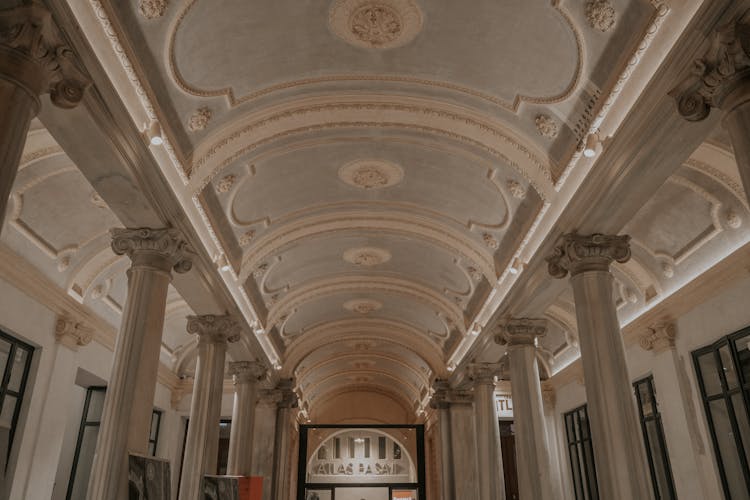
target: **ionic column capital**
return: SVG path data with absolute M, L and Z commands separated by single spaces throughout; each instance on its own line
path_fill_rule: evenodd
M 0 10 L 0 78 L 10 80 L 26 90 L 36 102 L 38 107 L 40 94 L 49 93 L 53 104 L 63 108 L 73 108 L 82 100 L 84 92 L 91 82 L 80 67 L 73 52 L 64 42 L 53 22 L 50 12 L 42 5 L 35 1 L 14 8 Z
M 184 273 L 190 270 L 192 266 L 192 258 L 194 254 L 187 243 L 176 229 L 168 228 L 159 229 L 143 228 L 116 228 L 111 230 L 112 241 L 111 246 L 116 255 L 128 255 L 135 264 L 150 265 L 168 271 L 172 269 L 179 273 Z
M 602 234 L 580 235 L 574 232 L 563 236 L 561 244 L 556 247 L 553 254 L 547 258 L 549 273 L 556 278 L 563 278 L 569 274 L 574 276 L 580 273 L 590 271 L 609 271 L 611 262 L 626 263 L 630 258 L 631 254 L 629 242 L 631 237 L 627 235 L 606 235 Z
M 187 317 L 187 332 L 190 334 L 197 334 L 199 337 L 199 342 L 212 343 L 229 343 L 239 341 L 241 330 L 239 324 L 229 315 L 210 315 L 190 316 Z
M 496 377 L 500 376 L 503 370 L 503 363 L 472 363 L 467 368 L 467 377 L 477 385 L 492 385 L 494 388 L 495 378 Z
M 674 347 L 677 334 L 677 329 L 673 322 L 656 324 L 648 328 L 647 332 L 641 335 L 639 341 L 641 348 L 648 351 L 653 351 L 657 353 Z
M 726 98 L 741 86 L 742 82 L 750 80 L 750 11 L 747 11 L 735 21 L 726 25 L 714 32 L 709 49 L 701 58 L 695 60 L 691 74 L 669 93 L 677 100 L 678 112 L 688 121 L 700 121 L 709 116 L 712 107 L 724 108 L 726 104 L 731 108 L 733 102 L 738 100 Z M 745 85 L 746 89 L 740 89 L 744 100 L 750 99 L 750 86 Z
M 57 342 L 70 348 L 76 350 L 81 346 L 88 345 L 93 338 L 93 331 L 89 327 L 67 315 L 59 315 L 55 325 L 55 335 Z
M 507 321 L 502 327 L 502 333 L 495 335 L 495 342 L 501 344 L 506 344 L 511 347 L 522 345 L 527 345 L 536 346 L 536 339 L 545 335 L 547 331 L 547 319 L 515 318 Z
M 264 379 L 267 373 L 267 369 L 262 363 L 255 361 L 238 361 L 229 363 L 229 374 L 233 376 L 233 381 L 234 385 L 255 383 Z

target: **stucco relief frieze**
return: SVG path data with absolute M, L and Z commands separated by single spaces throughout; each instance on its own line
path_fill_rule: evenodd
M 190 0 L 185 4 L 170 32 L 167 50 L 169 55 L 169 67 L 172 78 L 181 90 L 192 95 L 202 97 L 225 96 L 231 108 L 259 99 L 275 92 L 301 87 L 338 82 L 367 82 L 402 83 L 432 89 L 444 89 L 480 99 L 515 113 L 522 102 L 545 104 L 561 102 L 569 98 L 575 91 L 581 79 L 583 56 L 583 37 L 569 14 L 560 3 L 554 3 L 553 7 L 575 38 L 576 64 L 573 76 L 562 92 L 550 95 L 525 95 L 519 89 L 513 100 L 508 100 L 455 82 L 432 80 L 408 75 L 392 74 L 342 74 L 311 77 L 282 82 L 238 95 L 231 84 L 215 89 L 201 88 L 188 82 L 179 66 L 175 49 L 178 36 L 184 27 L 186 17 L 200 0 Z M 415 0 L 334 0 L 329 13 L 329 29 L 348 43 L 368 49 L 385 49 L 401 46 L 414 39 L 422 28 L 423 16 Z
M 372 247 L 360 247 L 346 250 L 343 255 L 343 260 L 357 266 L 366 268 L 380 265 L 390 261 L 392 256 L 388 249 Z

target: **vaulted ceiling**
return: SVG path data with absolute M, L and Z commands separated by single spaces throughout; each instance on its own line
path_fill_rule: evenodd
M 161 131 L 166 145 L 151 150 L 184 210 L 194 210 L 220 275 L 252 325 L 262 351 L 254 354 L 276 365 L 279 377 L 294 377 L 305 404 L 312 406 L 351 386 L 386 394 L 413 410 L 423 405 L 432 379 L 449 376 L 481 332 L 491 332 L 498 307 L 596 161 L 580 154 L 589 133 L 613 134 L 692 12 L 659 0 L 534 0 L 454 2 L 433 0 L 225 1 L 194 0 L 100 1 L 73 12 L 138 128 Z M 748 209 L 727 139 L 718 131 L 648 200 L 624 230 L 634 236 L 634 259 L 615 270 L 621 317 L 629 319 L 706 267 L 712 257 L 747 241 Z M 38 263 L 62 287 L 114 323 L 124 299 L 124 261 L 108 252 L 105 230 L 119 221 L 40 124 L 30 133 L 27 154 L 43 151 L 33 168 L 21 168 L 10 222 L 18 232 L 2 234 L 19 254 L 25 251 L 31 238 L 48 258 Z M 539 354 L 546 377 L 578 357 L 572 296 L 565 292 L 554 295 L 541 310 L 552 322 Z M 194 309 L 173 290 L 170 299 L 162 360 L 180 374 L 190 374 L 194 355 L 181 318 Z M 473 359 L 497 362 L 503 348 L 489 345 Z M 49 221 L 50 215 L 77 221 L 69 227 Z M 51 207 L 55 192 L 75 193 Z

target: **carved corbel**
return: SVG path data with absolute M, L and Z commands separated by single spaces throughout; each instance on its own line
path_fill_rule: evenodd
M 675 324 L 671 322 L 656 324 L 648 328 L 647 332 L 641 335 L 639 341 L 641 348 L 648 351 L 652 351 L 658 353 L 674 348 L 677 335 L 677 330 Z
M 58 316 L 55 327 L 55 336 L 57 342 L 71 349 L 76 350 L 82 346 L 88 345 L 93 338 L 93 330 L 89 327 L 66 314 Z

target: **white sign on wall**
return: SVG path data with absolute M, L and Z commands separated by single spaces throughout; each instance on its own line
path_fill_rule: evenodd
M 512 398 L 508 395 L 496 395 L 496 403 L 498 418 L 503 419 L 513 419 L 513 411 Z

